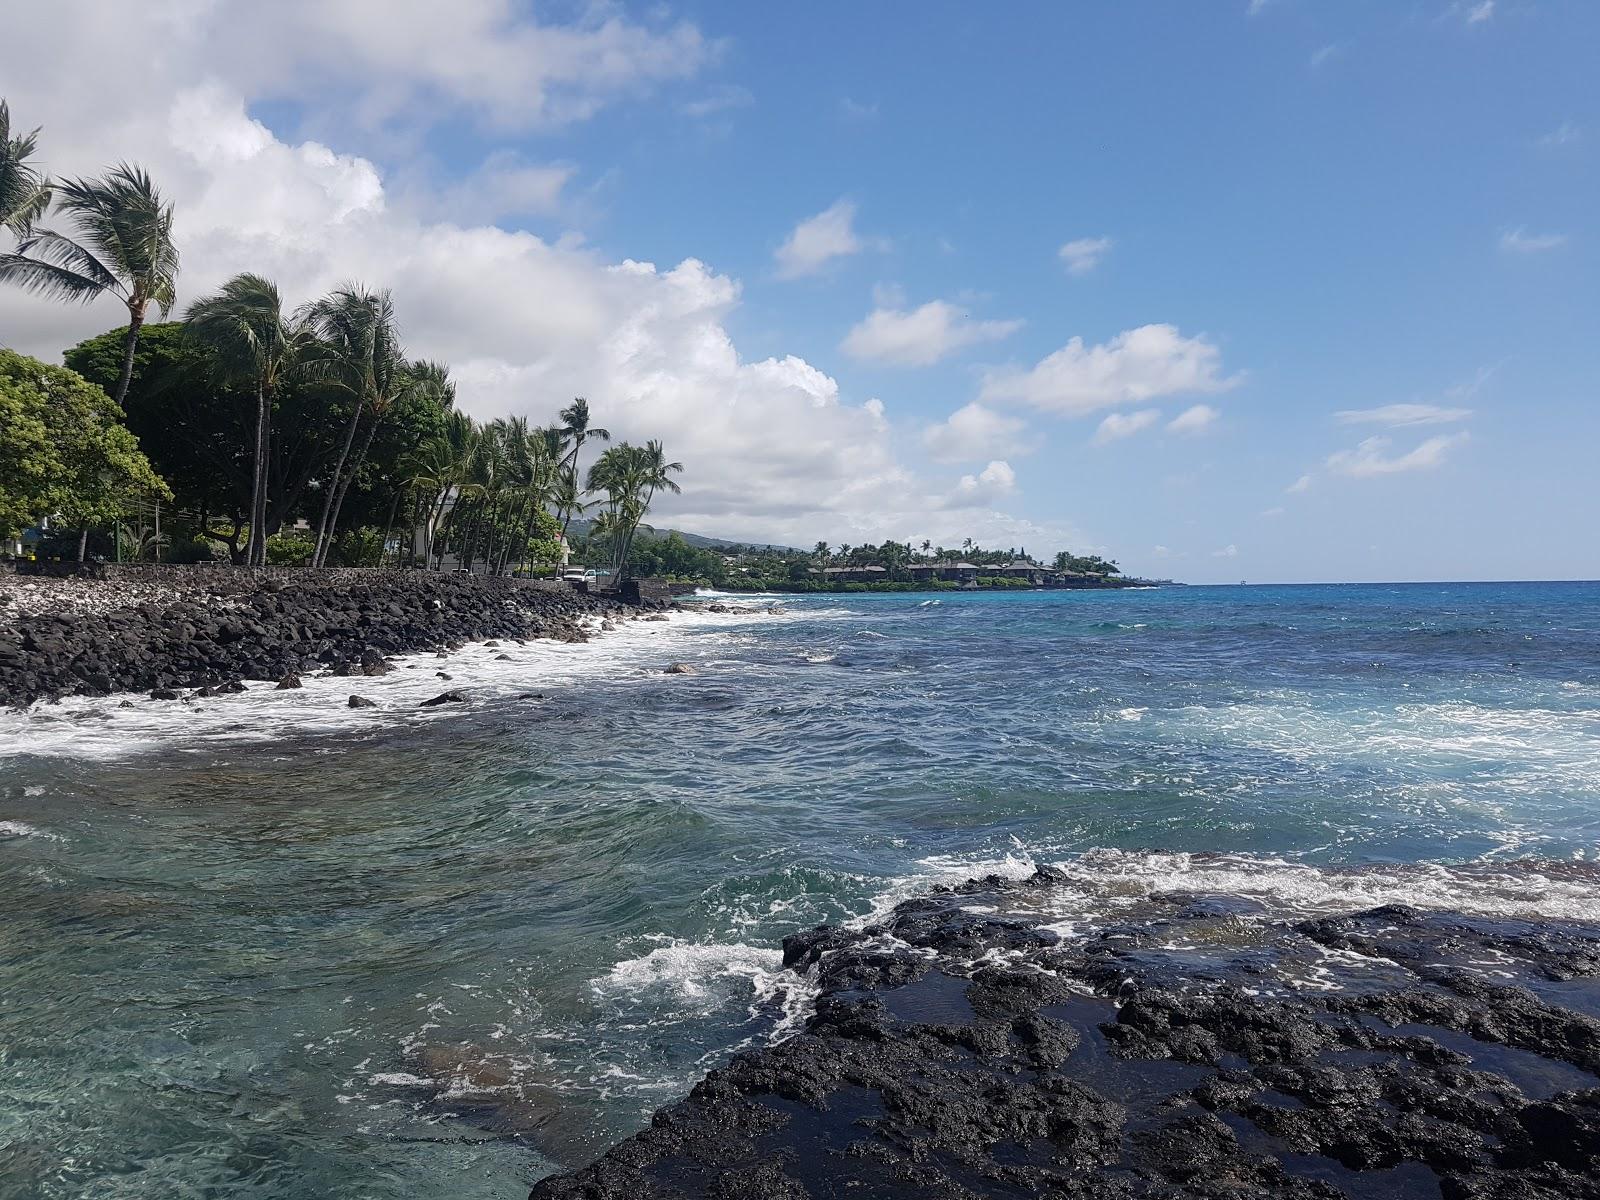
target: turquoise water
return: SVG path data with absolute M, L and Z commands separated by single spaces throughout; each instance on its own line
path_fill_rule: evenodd
M 0 1197 L 520 1197 L 540 1174 L 591 1157 L 736 1049 L 780 1036 L 805 1015 L 806 986 L 777 970 L 781 936 L 822 920 L 858 920 L 941 879 L 1064 861 L 1080 887 L 1085 921 L 1166 888 L 1249 892 L 1283 915 L 1396 901 L 1520 914 L 1600 914 L 1600 584 L 1514 584 L 1170 589 L 1113 593 L 848 596 L 784 600 L 785 608 L 638 626 L 588 646 L 477 648 L 360 684 L 379 709 L 345 710 L 349 679 L 188 705 L 74 701 L 0 719 Z M 416 711 L 441 666 L 477 700 L 470 712 Z M 676 660 L 697 673 L 661 675 Z

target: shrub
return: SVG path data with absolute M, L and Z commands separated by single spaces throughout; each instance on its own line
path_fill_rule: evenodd
M 268 538 L 266 546 L 267 561 L 272 566 L 303 566 L 308 564 L 316 546 L 312 540 L 294 535 L 281 533 Z

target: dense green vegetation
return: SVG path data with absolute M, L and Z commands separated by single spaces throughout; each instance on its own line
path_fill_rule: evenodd
M 769 546 L 731 544 L 717 549 L 692 546 L 677 532 L 660 538 L 647 532 L 633 544 L 628 562 L 633 573 L 741 591 L 834 592 L 945 590 L 962 586 L 957 581 L 913 576 L 913 568 L 932 563 L 965 563 L 974 566 L 973 580 L 979 587 L 1022 588 L 1033 586 L 1026 578 L 993 574 L 991 569 L 1028 558 L 1020 549 L 985 550 L 968 541 L 958 550 L 890 541 L 875 545 L 831 547 L 821 542 L 808 552 Z M 1117 563 L 1095 556 L 1078 556 L 1061 551 L 1048 567 L 1051 572 L 1083 576 L 1086 584 L 1120 579 Z M 881 577 L 865 580 L 831 580 L 824 572 L 829 568 L 857 569 L 882 567 Z

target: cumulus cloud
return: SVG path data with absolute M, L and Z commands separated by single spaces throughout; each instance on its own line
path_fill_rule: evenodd
M 531 163 L 512 150 L 491 154 L 477 169 L 445 188 L 418 187 L 408 200 L 424 214 L 461 223 L 495 223 L 508 218 L 558 215 L 566 207 L 564 191 L 578 171 L 571 163 Z
M 1333 453 L 1327 460 L 1328 468 L 1340 474 L 1361 478 L 1435 468 L 1444 462 L 1449 451 L 1468 440 L 1469 434 L 1461 433 L 1430 437 L 1405 454 L 1389 455 L 1391 439 L 1381 436 L 1370 437 L 1354 448 Z
M 1299 494 L 1307 492 L 1312 487 L 1313 477 L 1309 474 L 1303 474 L 1284 490 L 1288 494 Z
M 1221 351 L 1203 336 L 1184 337 L 1174 325 L 1150 324 L 1124 332 L 1105 343 L 1087 347 L 1079 336 L 1029 369 L 1011 368 L 993 372 L 984 380 L 979 399 L 990 403 L 1017 402 L 1072 417 L 1176 394 L 1221 392 L 1239 380 L 1221 375 Z
M 991 504 L 1013 493 L 1016 487 L 1015 473 L 1008 463 L 1002 460 L 991 461 L 978 475 L 967 474 L 961 477 L 949 502 L 951 507 L 967 507 Z
M 1024 438 L 1025 422 L 974 402 L 955 411 L 944 421 L 927 427 L 922 434 L 924 445 L 935 459 L 948 462 L 973 461 L 1000 456 L 1009 456 L 1031 452 L 1033 446 Z
M 867 249 L 883 247 L 882 239 L 864 238 L 854 229 L 856 205 L 849 200 L 841 199 L 824 211 L 801 221 L 775 253 L 779 277 L 788 279 L 816 274 L 837 259 L 854 255 Z
M 1551 233 L 1534 234 L 1528 232 L 1523 226 L 1502 233 L 1499 244 L 1502 250 L 1513 253 L 1536 253 L 1556 249 L 1565 245 L 1568 239 L 1565 234 Z
M 1487 21 L 1493 16 L 1496 5 L 1496 0 L 1459 0 L 1452 8 L 1466 24 L 1473 25 L 1480 24 Z
M 1168 431 L 1176 434 L 1193 435 L 1207 432 L 1220 417 L 1220 411 L 1209 405 L 1201 403 L 1193 406 L 1185 410 L 1169 422 L 1166 427 Z
M 175 203 L 182 262 L 180 308 L 242 269 L 272 276 L 292 302 L 304 301 L 349 278 L 393 288 L 409 354 L 451 362 L 462 407 L 480 418 L 524 412 L 541 421 L 574 395 L 589 396 L 599 421 L 623 438 L 659 437 L 687 467 L 684 495 L 659 500 L 659 520 L 733 537 L 805 545 L 822 536 L 879 540 L 936 524 L 927 536 L 1017 537 L 1020 519 L 987 508 L 931 520 L 925 497 L 939 493 L 900 464 L 881 402 L 851 403 L 830 375 L 796 356 L 745 359 L 726 328 L 741 295 L 738 282 L 692 258 L 675 265 L 608 259 L 577 241 L 553 243 L 531 233 L 436 217 L 395 195 L 375 162 L 333 144 L 281 137 L 248 112 L 258 97 L 212 69 L 233 59 L 214 48 L 218 25 L 203 0 L 185 0 L 196 21 L 174 23 L 175 7 L 117 8 L 67 1 L 21 11 L 0 46 L 0 74 L 18 122 L 42 125 L 50 166 L 61 174 L 87 173 L 126 155 L 146 164 Z M 0 290 L 0 325 L 10 346 L 54 360 L 64 346 L 120 323 L 124 313 L 113 301 L 69 308 L 8 287 Z M 104 72 L 96 89 L 85 89 L 28 47 L 79 38 Z M 1007 465 L 975 475 L 968 502 L 1004 496 L 1014 482 Z M 300 36 L 263 44 L 263 55 L 281 53 L 317 26 L 298 5 L 281 9 Z M 491 46 L 480 61 L 453 66 L 463 73 L 503 61 Z M 138 104 L 107 107 L 105 94 L 137 95 Z M 523 200 L 558 194 L 528 181 Z M 473 107 L 472 83 L 462 81 L 457 105 Z M 349 88 L 382 87 L 351 70 Z M 1059 545 L 1084 540 L 1062 525 Z M 509 174 L 528 164 L 495 160 Z M 1041 545 L 1054 538 L 1031 525 Z
M 1360 410 L 1340 410 L 1333 415 L 1342 424 L 1377 424 L 1392 427 L 1399 427 L 1454 423 L 1472 416 L 1472 410 L 1417 403 L 1401 403 Z
M 924 366 L 936 363 L 964 347 L 1005 338 L 1022 326 L 1019 320 L 972 320 L 965 311 L 942 300 L 934 300 L 910 311 L 894 308 L 879 308 L 851 329 L 841 345 L 845 353 L 860 360 L 900 366 Z
M 1131 413 L 1110 413 L 1100 423 L 1092 440 L 1097 446 L 1132 436 L 1153 425 L 1160 418 L 1159 410 L 1148 409 Z
M 1058 254 L 1069 274 L 1076 276 L 1086 274 L 1094 269 L 1113 246 L 1113 239 L 1107 236 L 1073 239 L 1060 247 Z
M 1237 557 L 1239 552 L 1236 545 L 1231 543 L 1226 546 L 1210 553 L 1212 558 L 1233 558 Z
M 717 56 L 719 47 L 690 23 L 654 24 L 630 20 L 608 5 L 579 6 L 573 21 L 541 21 L 513 0 L 458 0 L 446 6 L 427 0 L 284 0 L 268 5 L 239 5 L 220 0 L 155 0 L 143 6 L 144 28 L 122 37 L 121 22 L 92 0 L 67 0 L 45 19 L 65 17 L 76 51 L 100 65 L 124 54 L 127 62 L 176 61 L 202 69 L 254 98 L 337 106 L 341 125 L 353 120 L 367 126 L 436 120 L 444 113 L 465 113 L 496 129 L 523 129 L 581 120 L 619 99 L 641 95 L 659 84 L 691 78 Z M 129 41 L 150 43 L 148 55 L 129 52 Z

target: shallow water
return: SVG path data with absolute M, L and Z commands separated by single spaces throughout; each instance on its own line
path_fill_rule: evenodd
M 0 1196 L 513 1197 L 559 1163 L 581 1163 L 739 1047 L 779 1036 L 804 1014 L 805 986 L 776 969 L 783 934 L 823 920 L 859 920 L 942 879 L 1065 861 L 1082 896 L 1061 931 L 1168 889 L 1243 895 L 1282 915 L 1406 902 L 1528 917 L 1600 915 L 1600 661 L 1600 584 L 1187 588 L 1098 594 L 844 596 L 784 601 L 788 611 L 643 622 L 588 646 L 513 645 L 416 658 L 395 675 L 186 703 L 74 701 L 0 719 Z M 445 685 L 474 694 L 470 711 L 414 707 Z M 375 710 L 342 707 L 352 688 L 380 702 Z M 670 661 L 693 663 L 696 675 L 660 675 Z

